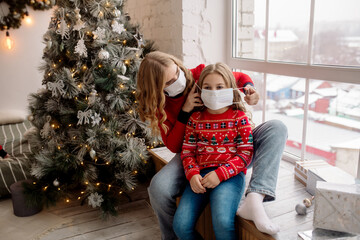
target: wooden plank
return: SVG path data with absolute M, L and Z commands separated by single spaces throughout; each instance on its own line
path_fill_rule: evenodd
M 84 233 L 81 233 L 75 236 L 71 237 L 71 239 L 76 240 L 83 240 L 85 239 L 90 240 L 94 240 L 103 239 L 101 240 L 111 239 L 122 236 L 137 232 L 141 229 L 145 229 L 154 228 L 157 224 L 155 217 L 146 217 L 148 218 L 143 218 L 136 221 L 127 222 L 123 224 L 119 225 L 115 225 L 113 226 Z
M 92 232 L 97 231 L 103 231 L 106 229 L 113 228 L 114 226 L 121 227 L 120 225 L 133 222 L 139 221 L 146 218 L 153 217 L 153 211 L 149 207 L 145 201 L 142 201 L 143 204 L 138 205 L 136 209 L 133 204 L 127 211 L 124 207 L 124 212 L 117 217 L 113 217 L 107 220 L 102 219 L 99 217 L 92 219 L 88 221 L 80 221 L 77 225 L 73 224 L 65 227 L 56 229 L 44 236 L 41 240 L 52 240 L 63 239 L 72 237 L 80 235 L 85 235 Z M 156 226 L 158 222 L 154 221 L 154 226 Z
M 138 240 L 142 239 L 147 240 L 157 240 L 161 239 L 161 236 L 159 227 L 152 227 L 154 228 L 144 229 L 146 230 L 137 231 L 133 233 L 128 234 L 118 237 L 112 238 L 112 240 Z

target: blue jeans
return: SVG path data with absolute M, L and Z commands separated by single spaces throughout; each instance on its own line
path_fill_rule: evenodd
M 251 165 L 253 169 L 251 179 L 246 194 L 250 192 L 257 192 L 265 195 L 264 201 L 270 201 L 275 199 L 275 194 L 279 165 L 280 161 L 285 145 L 287 137 L 287 128 L 280 120 L 270 120 L 259 125 L 253 130 L 254 146 L 254 153 Z M 176 209 L 176 197 L 181 196 L 187 182 L 180 157 L 178 153 L 166 166 L 153 177 L 148 190 L 150 201 L 153 209 L 158 219 L 163 240 L 168 240 L 177 239 L 173 229 L 173 220 Z
M 193 192 L 189 183 L 187 183 L 174 217 L 173 228 L 179 239 L 186 240 L 197 240 L 202 239 L 201 235 L 195 230 L 195 226 L 198 219 L 206 205 L 210 201 L 212 220 L 214 232 L 217 240 L 231 240 L 236 239 L 235 224 L 235 216 L 238 204 L 244 191 L 245 183 L 245 176 L 243 172 L 221 183 L 215 189 L 206 189 L 205 194 L 198 194 Z M 210 169 L 205 169 L 200 172 L 201 176 L 205 176 L 209 172 L 217 168 L 208 168 Z

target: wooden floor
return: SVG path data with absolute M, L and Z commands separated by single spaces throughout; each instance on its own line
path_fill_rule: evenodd
M 41 221 L 46 222 L 47 219 L 56 218 L 60 221 L 52 227 L 48 227 L 41 232 L 34 235 L 31 229 L 22 227 L 12 228 L 4 219 L 8 217 L 15 218 L 10 210 L 5 208 L 11 208 L 11 199 L 0 200 L 0 211 L 1 215 L 0 225 L 7 230 L 7 234 L 17 236 L 12 239 L 29 239 L 46 240 L 69 239 L 139 239 L 143 240 L 160 239 L 160 231 L 155 217 L 148 201 L 146 186 L 141 185 L 134 192 L 132 196 L 133 202 L 124 202 L 119 211 L 119 216 L 105 221 L 99 216 L 99 211 L 85 205 L 80 207 L 78 203 L 66 204 L 59 204 L 55 207 L 49 209 L 45 209 L 39 214 L 25 218 L 31 222 Z M 277 189 L 277 197 L 276 201 L 265 203 L 266 210 L 270 218 L 276 223 L 280 225 L 281 232 L 273 237 L 277 239 L 297 239 L 297 231 L 312 230 L 313 207 L 309 208 L 308 214 L 304 216 L 297 215 L 294 209 L 297 203 L 301 203 L 304 198 L 310 196 L 305 190 L 303 185 L 294 179 L 294 166 L 288 162 L 282 161 L 280 168 Z M 42 220 L 38 220 L 38 216 L 42 216 Z

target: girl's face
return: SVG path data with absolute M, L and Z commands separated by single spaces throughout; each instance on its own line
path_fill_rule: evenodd
M 165 69 L 165 83 L 164 88 L 168 87 L 169 86 L 177 80 L 179 76 L 179 71 L 180 71 L 178 66 L 174 63 L 173 62 L 170 66 Z
M 212 73 L 208 75 L 207 75 L 203 81 L 202 88 L 202 89 L 211 90 L 220 90 L 228 87 L 223 78 L 220 74 L 216 73 Z

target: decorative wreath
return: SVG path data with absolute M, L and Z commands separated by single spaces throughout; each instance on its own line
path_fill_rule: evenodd
M 9 12 L 6 16 L 2 16 L 3 12 L 1 8 L 0 9 L 0 30 L 6 30 L 11 28 L 15 29 L 20 27 L 22 19 L 27 13 L 26 5 L 32 6 L 31 7 L 35 10 L 46 10 L 52 8 L 55 4 L 55 0 L 41 0 L 43 1 L 35 0 L 0 0 L 0 5 L 3 1 L 4 2 L 9 5 Z

